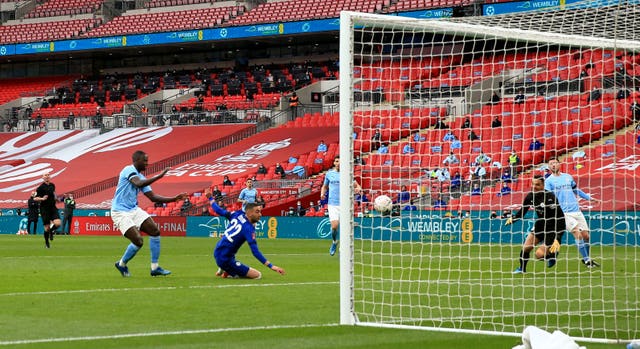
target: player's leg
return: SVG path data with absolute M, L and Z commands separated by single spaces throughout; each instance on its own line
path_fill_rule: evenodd
M 149 243 L 151 258 L 151 267 L 150 276 L 163 276 L 171 274 L 171 271 L 161 268 L 158 263 L 161 249 L 160 231 L 157 225 L 149 215 L 143 210 L 137 207 L 136 212 L 136 216 L 145 218 L 141 225 L 141 230 L 149 235 Z
M 121 231 L 122 235 L 128 239 L 130 243 L 125 250 L 120 260 L 115 263 L 115 266 L 123 277 L 129 277 L 130 275 L 127 264 L 131 259 L 133 259 L 143 245 L 144 242 L 137 225 L 133 220 L 131 212 L 125 212 L 111 211 L 111 216 L 115 226 Z
M 238 277 L 254 279 L 260 279 L 262 275 L 259 271 L 255 269 L 236 261 L 234 257 L 233 259 L 227 260 L 218 260 L 216 261 L 219 267 L 225 271 L 226 275 L 223 274 L 222 278 L 238 278 Z
M 50 228 L 51 222 L 48 214 L 46 210 L 42 210 L 41 214 L 41 218 L 44 228 L 44 235 L 43 233 L 46 248 L 50 248 Z
M 545 232 L 541 239 L 542 243 L 536 251 L 536 258 L 540 260 L 547 259 L 547 267 L 551 268 L 551 267 L 555 266 L 556 262 L 557 253 L 550 253 L 549 250 L 553 244 L 558 235 L 557 235 L 555 231 L 550 231 Z
M 51 237 L 55 234 L 57 234 L 58 230 L 61 226 L 61 221 L 56 210 L 55 216 L 57 216 L 51 221 L 52 225 L 50 231 L 50 236 L 52 240 L 53 238 Z
M 337 240 L 339 224 L 339 219 L 340 215 L 339 206 L 328 205 L 328 209 L 329 217 L 331 228 L 332 244 L 329 251 L 330 255 L 333 256 L 337 249 Z
M 575 234 L 580 236 L 581 246 L 579 246 L 579 251 L 581 248 L 581 254 L 583 258 L 583 263 L 589 268 L 599 267 L 599 264 L 592 259 L 590 255 L 590 230 L 583 213 L 579 212 L 576 216 L 577 223 L 575 229 L 577 230 Z
M 573 212 L 571 213 L 565 213 L 565 218 L 566 222 L 567 230 L 571 232 L 575 240 L 576 245 L 581 257 L 583 264 L 587 265 L 588 261 L 590 260 L 588 242 L 585 243 L 583 236 L 580 231 L 583 229 L 589 230 L 584 217 L 581 212 Z
M 537 238 L 533 232 L 530 232 L 527 236 L 520 252 L 519 263 L 519 267 L 513 273 L 525 273 L 528 261 L 530 257 L 530 253 L 538 242 Z
M 586 261 L 583 259 L 584 264 L 589 268 L 599 267 L 601 265 L 598 263 L 591 257 L 590 252 L 590 232 L 587 225 L 585 219 L 585 224 L 586 228 L 584 229 L 580 229 L 580 231 L 579 232 L 582 238 L 584 249 L 588 258 Z
M 254 279 L 261 279 L 262 275 L 261 272 L 260 272 L 253 268 L 249 268 L 249 270 L 246 275 L 245 277 L 247 278 Z

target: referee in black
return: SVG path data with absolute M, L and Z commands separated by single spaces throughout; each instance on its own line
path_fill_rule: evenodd
M 514 270 L 513 274 L 518 274 L 525 273 L 531 250 L 542 241 L 544 243 L 535 252 L 537 259 L 547 258 L 547 267 L 553 267 L 556 262 L 556 258 L 560 248 L 560 242 L 566 228 L 564 214 L 555 196 L 552 192 L 544 190 L 544 177 L 540 175 L 536 175 L 533 179 L 532 184 L 532 191 L 528 193 L 523 202 L 522 206 L 512 217 L 507 219 L 506 226 L 518 219 L 523 218 L 531 207 L 535 210 L 537 217 L 534 226 L 534 230 L 528 234 L 521 251 L 519 260 L 520 266 Z
M 50 248 L 50 240 L 53 240 L 57 228 L 61 227 L 61 222 L 58 210 L 56 206 L 55 185 L 51 182 L 49 172 L 42 175 L 43 182 L 36 190 L 36 197 L 33 199 L 40 202 L 40 211 L 41 217 L 44 227 L 44 236 L 46 248 Z M 53 222 L 53 227 L 50 226 Z

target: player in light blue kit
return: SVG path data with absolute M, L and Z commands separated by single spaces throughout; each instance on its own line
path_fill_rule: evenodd
M 228 219 L 230 223 L 214 249 L 214 257 L 219 268 L 217 275 L 223 277 L 242 277 L 254 279 L 259 279 L 263 276 L 259 271 L 236 261 L 235 256 L 241 246 L 247 241 L 254 257 L 266 266 L 282 275 L 285 275 L 285 270 L 269 262 L 262 254 L 258 248 L 255 233 L 255 223 L 259 222 L 261 215 L 262 205 L 254 203 L 245 203 L 245 210 L 238 210 L 233 212 L 229 212 L 217 205 L 210 190 L 206 190 L 205 195 L 209 200 L 214 211 L 219 215 Z
M 576 244 L 581 255 L 583 264 L 589 268 L 599 267 L 599 264 L 590 258 L 590 234 L 589 227 L 583 214 L 580 209 L 576 195 L 583 199 L 599 203 L 600 201 L 578 189 L 576 183 L 571 175 L 560 172 L 560 163 L 557 158 L 551 158 L 547 164 L 551 173 L 545 181 L 545 189 L 554 193 L 565 215 L 566 227 L 572 234 L 576 240 Z
M 114 265 L 124 278 L 130 276 L 127 264 L 137 253 L 143 245 L 143 240 L 140 234 L 141 230 L 150 236 L 149 240 L 151 255 L 151 276 L 170 275 L 171 271 L 161 268 L 158 263 L 160 252 L 160 230 L 148 213 L 138 207 L 137 195 L 141 191 L 153 202 L 167 203 L 182 200 L 187 197 L 187 193 L 181 193 L 173 197 L 167 197 L 158 195 L 153 192 L 150 185 L 165 175 L 169 169 L 163 170 L 160 174 L 148 179 L 141 173 L 148 167 L 148 155 L 142 151 L 135 151 L 132 156 L 133 164 L 127 166 L 120 172 L 117 186 L 111 209 L 111 217 L 116 228 L 120 230 L 123 235 L 131 241 L 120 260 Z
M 322 188 L 321 189 L 320 197 L 323 198 L 328 194 L 327 205 L 331 227 L 332 243 L 329 252 L 332 257 L 335 253 L 337 248 L 337 239 L 340 214 L 340 175 L 339 171 L 340 163 L 340 159 L 337 155 L 334 160 L 334 167 L 326 173 Z M 360 185 L 354 180 L 354 190 L 357 195 L 361 190 Z
M 247 203 L 255 203 L 258 195 L 257 189 L 253 188 L 253 180 L 251 179 L 247 179 L 246 183 L 246 187 L 243 189 L 239 195 L 238 200 L 242 205 L 242 209 L 244 210 L 246 206 Z

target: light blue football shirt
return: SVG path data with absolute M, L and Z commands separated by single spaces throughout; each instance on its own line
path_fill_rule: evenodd
M 120 172 L 116 191 L 112 203 L 111 209 L 115 211 L 122 211 L 126 212 L 135 209 L 138 205 L 137 197 L 140 190 L 144 193 L 148 192 L 152 190 L 150 186 L 146 186 L 142 188 L 138 188 L 134 184 L 130 182 L 130 179 L 135 176 L 139 177 L 142 180 L 146 179 L 143 174 L 138 171 L 133 165 L 128 165 Z
M 326 173 L 324 181 L 324 185 L 328 185 L 328 200 L 327 204 L 334 206 L 340 206 L 340 173 L 333 168 Z
M 554 193 L 564 213 L 580 212 L 580 210 L 576 194 L 585 199 L 590 201 L 590 196 L 577 189 L 577 185 L 572 176 L 565 173 L 561 173 L 558 175 L 550 175 L 545 180 L 545 189 Z
M 239 199 L 243 200 L 247 200 L 246 201 L 242 206 L 242 210 L 244 211 L 246 207 L 246 203 L 255 203 L 256 201 L 257 196 L 258 192 L 255 188 L 250 189 L 248 188 L 244 188 L 239 195 Z

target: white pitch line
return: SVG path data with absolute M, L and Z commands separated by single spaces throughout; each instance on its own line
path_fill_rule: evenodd
M 20 292 L 0 294 L 0 297 L 22 296 L 45 295 L 57 295 L 83 293 L 104 293 L 111 292 L 134 291 L 157 291 L 183 289 L 204 289 L 227 288 L 254 287 L 270 287 L 293 286 L 326 285 L 336 285 L 340 282 L 314 282 L 292 283 L 251 284 L 242 284 L 231 281 L 231 283 L 220 285 L 202 285 L 180 286 L 152 287 L 130 288 L 118 288 L 96 289 L 71 290 L 49 291 L 27 292 Z
M 145 337 L 158 336 L 181 335 L 234 332 L 262 330 L 281 329 L 302 328 L 325 327 L 334 327 L 340 325 L 336 323 L 330 323 L 328 324 L 287 325 L 281 325 L 250 327 L 229 328 L 207 329 L 174 331 L 141 333 L 135 333 L 95 336 L 73 337 L 48 338 L 24 340 L 6 341 L 0 341 L 0 346 L 7 346 L 25 344 L 47 343 L 81 341 L 89 341 L 115 339 Z

